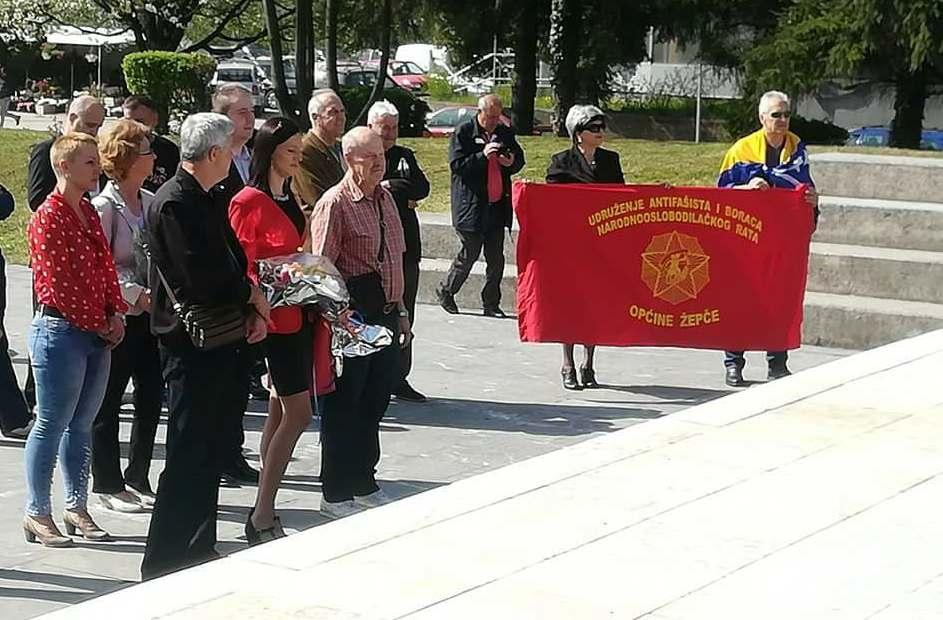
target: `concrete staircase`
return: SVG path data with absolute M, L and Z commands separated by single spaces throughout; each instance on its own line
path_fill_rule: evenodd
M 812 169 L 821 195 L 821 220 L 812 242 L 802 341 L 809 344 L 856 349 L 867 349 L 938 328 L 943 327 L 943 159 L 840 154 L 813 155 Z M 459 246 L 447 214 L 422 214 L 423 256 L 419 301 L 435 304 L 435 288 L 446 272 Z M 506 242 L 507 266 L 502 284 L 503 308 L 513 312 L 516 300 L 515 232 Z M 480 310 L 480 292 L 484 279 L 484 262 L 478 262 L 456 301 L 463 310 Z

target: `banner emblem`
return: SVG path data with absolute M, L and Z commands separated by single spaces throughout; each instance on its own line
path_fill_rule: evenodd
M 680 233 L 675 230 L 669 233 L 653 236 L 645 251 L 641 254 L 642 262 L 641 279 L 652 292 L 653 296 L 675 305 L 685 301 L 696 299 L 699 293 L 710 282 L 709 267 L 709 257 L 704 251 L 696 237 Z

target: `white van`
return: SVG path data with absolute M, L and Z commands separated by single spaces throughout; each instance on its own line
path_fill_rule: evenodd
M 246 60 L 231 59 L 220 61 L 210 82 L 210 86 L 214 89 L 219 85 L 230 83 L 239 83 L 251 92 L 253 104 L 257 115 L 262 113 L 265 103 L 265 95 L 268 89 L 266 76 L 254 62 Z

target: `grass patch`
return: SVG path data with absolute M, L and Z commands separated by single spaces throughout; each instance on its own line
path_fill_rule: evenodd
M 606 147 L 619 152 L 626 177 L 630 183 L 646 184 L 667 182 L 681 186 L 714 185 L 721 160 L 729 145 L 724 143 L 660 142 L 613 138 L 606 142 Z M 26 204 L 26 181 L 28 156 L 31 146 L 47 137 L 47 133 L 21 130 L 0 130 L 0 182 L 13 193 L 17 201 L 17 207 L 10 219 L 0 222 L 0 245 L 10 263 L 25 264 L 27 256 L 25 229 L 29 214 Z M 448 164 L 448 140 L 439 138 L 401 139 L 402 144 L 416 151 L 417 157 L 432 186 L 431 196 L 420 204 L 420 210 L 432 212 L 448 212 L 449 206 L 450 174 Z M 551 155 L 570 146 L 568 140 L 549 136 L 530 136 L 519 138 L 526 155 L 526 165 L 520 176 L 529 180 L 542 181 Z M 817 146 L 811 148 L 813 153 L 839 151 L 886 155 L 905 155 L 925 157 L 943 157 L 943 153 L 928 151 L 908 151 L 885 148 Z
M 0 222 L 0 245 L 8 262 L 22 264 L 27 262 L 28 251 L 25 231 L 30 213 L 26 199 L 27 167 L 30 150 L 33 145 L 49 137 L 49 133 L 24 130 L 0 129 L 0 184 L 4 185 L 15 197 L 16 206 L 10 218 Z

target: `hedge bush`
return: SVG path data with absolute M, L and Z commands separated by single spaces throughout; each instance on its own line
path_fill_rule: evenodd
M 401 88 L 388 88 L 384 90 L 383 97 L 395 106 L 399 113 L 399 125 L 400 135 L 404 137 L 421 137 L 425 129 L 425 122 L 426 116 L 430 109 L 426 102 Z M 364 86 L 356 87 L 341 87 L 338 93 L 345 105 L 349 118 L 352 122 L 368 100 L 372 91 L 372 87 Z
M 122 61 L 122 68 L 128 89 L 131 93 L 145 95 L 154 100 L 159 109 L 161 121 L 161 131 L 166 131 L 168 121 L 172 118 L 181 118 L 193 112 L 206 111 L 210 109 L 210 91 L 208 86 L 216 67 L 216 61 L 206 54 L 181 53 L 162 51 L 149 51 L 128 54 Z

